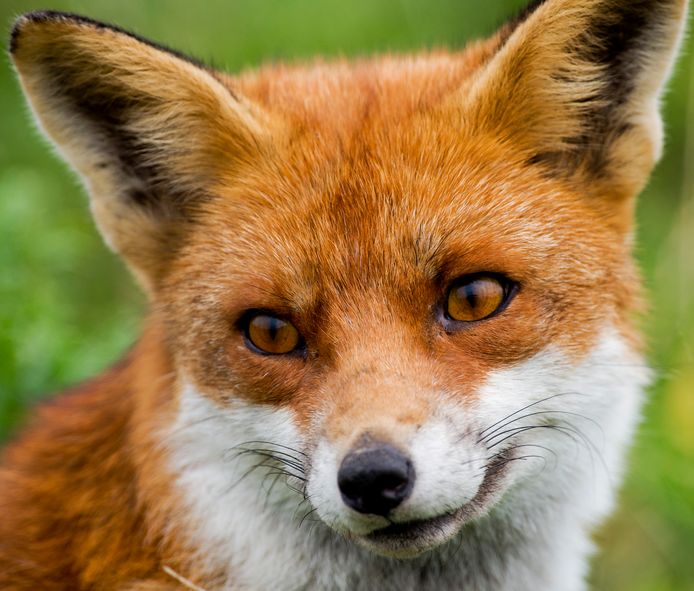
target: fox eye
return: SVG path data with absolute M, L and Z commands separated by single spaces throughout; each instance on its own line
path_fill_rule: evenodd
M 490 275 L 475 275 L 461 278 L 455 282 L 448 292 L 445 311 L 447 318 L 455 321 L 466 322 L 472 322 L 487 319 L 503 309 L 513 295 L 514 287 L 510 281 Z
M 251 315 L 246 319 L 245 335 L 248 342 L 256 349 L 265 354 L 278 355 L 291 353 L 299 348 L 302 340 L 298 330 L 288 321 L 270 314 L 260 312 Z

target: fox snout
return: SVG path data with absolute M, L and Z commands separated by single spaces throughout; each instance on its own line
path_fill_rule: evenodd
M 408 372 L 399 363 L 400 379 L 379 371 L 372 364 L 370 372 L 352 373 L 331 384 L 333 403 L 313 432 L 320 435 L 312 450 L 307 492 L 321 519 L 332 528 L 378 553 L 393 556 L 415 555 L 449 537 L 457 528 L 458 512 L 477 495 L 483 480 L 481 465 L 484 455 L 471 434 L 473 418 L 462 401 L 458 401 L 419 364 L 417 372 Z M 391 355 L 389 367 L 397 363 Z

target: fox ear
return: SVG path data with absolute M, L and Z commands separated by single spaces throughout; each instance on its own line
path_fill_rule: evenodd
M 687 0 L 534 0 L 516 21 L 502 28 L 500 49 L 477 77 L 466 99 L 476 126 L 513 145 L 528 163 L 544 167 L 548 174 L 566 177 L 581 184 L 582 189 L 624 203 L 641 190 L 662 150 L 662 125 L 659 113 L 659 99 L 673 62 L 686 17 Z
M 128 263 L 148 290 L 155 288 L 203 200 L 210 198 L 210 188 L 222 173 L 225 177 L 254 160 L 263 142 L 263 116 L 257 107 L 235 95 L 206 68 L 181 55 L 148 42 L 122 30 L 80 17 L 56 12 L 36 12 L 20 17 L 13 28 L 10 50 L 21 84 L 41 127 L 72 166 L 80 173 L 89 189 L 93 213 L 105 239 Z

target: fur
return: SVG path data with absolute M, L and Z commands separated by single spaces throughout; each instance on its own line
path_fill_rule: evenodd
M 233 77 L 116 27 L 57 11 L 30 13 L 17 19 L 9 45 L 18 78 L 40 127 L 84 181 L 94 217 L 108 244 L 121 255 L 149 296 L 151 305 L 142 336 L 120 364 L 98 377 L 45 403 L 3 452 L 0 474 L 0 588 L 5 589 L 167 591 L 191 584 L 207 591 L 421 589 L 481 591 L 583 591 L 593 530 L 611 511 L 649 376 L 634 318 L 641 310 L 640 283 L 632 254 L 634 201 L 663 150 L 659 102 L 685 23 L 687 0 L 547 0 L 534 2 L 491 37 L 457 51 L 268 66 Z M 341 461 L 366 438 L 386 443 L 408 457 L 416 475 L 411 495 L 386 516 L 358 514 L 343 501 L 336 478 Z M 497 313 L 477 322 L 461 323 L 446 315 L 447 293 L 462 279 L 482 274 L 504 277 L 513 286 Z M 254 310 L 288 319 L 301 336 L 301 346 L 286 355 L 266 355 L 250 344 L 243 323 Z

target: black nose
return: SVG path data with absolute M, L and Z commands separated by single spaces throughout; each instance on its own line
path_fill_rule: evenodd
M 360 448 L 349 453 L 342 462 L 338 472 L 338 486 L 345 504 L 360 513 L 385 516 L 404 501 L 411 493 L 415 478 L 414 469 L 410 460 L 392 445 L 374 443 L 366 447 Z

